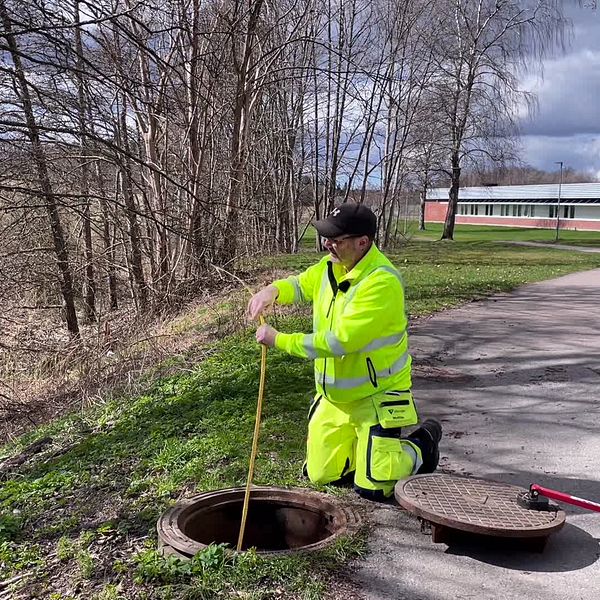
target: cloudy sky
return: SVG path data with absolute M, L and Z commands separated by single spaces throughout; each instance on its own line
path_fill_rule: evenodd
M 563 161 L 565 167 L 589 171 L 600 176 L 600 8 L 595 10 L 567 2 L 565 6 L 565 12 L 572 22 L 572 36 L 564 54 L 545 61 L 542 79 L 533 75 L 524 82 L 524 87 L 536 92 L 538 99 L 538 109 L 532 119 L 522 122 L 523 159 L 533 166 L 548 171 L 558 169 L 554 161 Z

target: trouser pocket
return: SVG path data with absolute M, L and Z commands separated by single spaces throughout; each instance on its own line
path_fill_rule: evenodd
M 414 458 L 404 450 L 399 431 L 385 431 L 379 425 L 371 427 L 367 450 L 366 465 L 366 477 L 373 482 L 384 482 L 401 479 L 411 474 L 414 466 Z
M 389 391 L 373 397 L 373 401 L 379 423 L 383 429 L 395 429 L 403 427 L 407 427 L 418 423 L 419 419 L 411 391 Z

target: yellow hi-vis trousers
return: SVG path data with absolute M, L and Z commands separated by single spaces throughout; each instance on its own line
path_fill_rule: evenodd
M 418 419 L 411 391 L 389 391 L 348 403 L 333 403 L 320 395 L 315 396 L 309 412 L 306 468 L 310 480 L 315 483 L 323 484 L 336 481 L 354 471 L 354 484 L 358 491 L 364 490 L 370 492 L 381 490 L 386 498 L 392 494 L 396 482 L 417 472 L 422 463 L 421 451 L 413 442 L 400 438 L 401 428 L 416 424 Z

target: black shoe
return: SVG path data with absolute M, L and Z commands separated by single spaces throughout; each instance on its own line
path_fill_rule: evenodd
M 307 463 L 305 460 L 302 466 L 302 470 L 301 477 L 304 478 L 309 479 L 307 467 Z
M 335 487 L 351 487 L 353 486 L 355 471 L 350 472 L 345 474 L 337 480 L 333 481 L 329 484 Z
M 442 436 L 442 426 L 436 419 L 427 419 L 421 426 L 406 438 L 416 444 L 421 450 L 423 463 L 416 474 L 433 473 L 437 467 L 439 462 L 439 450 L 438 446 Z
M 368 490 L 354 485 L 354 490 L 357 494 L 363 498 L 374 502 L 378 502 L 382 503 L 386 502 L 391 499 L 385 496 L 383 490 Z

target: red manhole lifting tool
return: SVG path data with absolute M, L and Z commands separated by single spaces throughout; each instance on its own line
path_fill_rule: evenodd
M 554 510 L 548 499 L 552 499 L 570 504 L 600 513 L 600 504 L 561 492 L 540 486 L 537 484 L 531 484 L 528 492 L 519 495 L 517 499 L 518 504 L 522 507 L 537 510 Z

